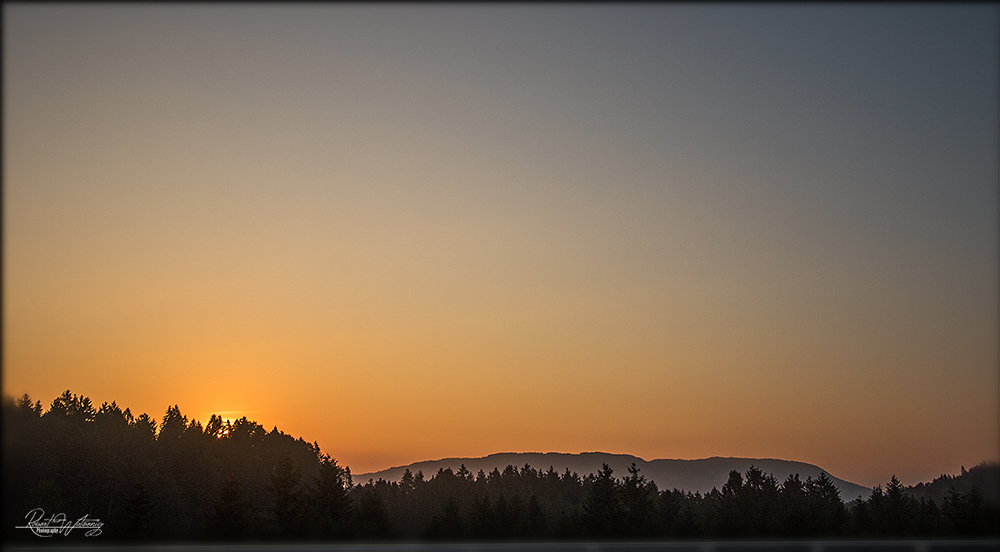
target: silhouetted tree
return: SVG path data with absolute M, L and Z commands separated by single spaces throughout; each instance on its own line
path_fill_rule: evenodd
M 946 497 L 940 511 L 942 531 L 951 536 L 980 536 L 1000 534 L 1000 519 L 996 505 L 990 506 L 984 501 L 981 493 L 976 488 L 972 488 L 968 494 L 962 494 L 953 488 Z
M 531 538 L 539 538 L 546 534 L 546 516 L 536 495 L 532 494 L 529 499 L 526 514 L 526 522 L 524 536 Z
M 781 487 L 779 495 L 779 521 L 781 534 L 800 538 L 812 534 L 816 528 L 815 520 L 809 511 L 808 502 L 807 488 L 797 473 L 788 476 Z
M 365 540 L 382 540 L 388 538 L 392 535 L 392 527 L 385 508 L 384 502 L 373 486 L 366 486 L 361 495 L 360 501 L 355 508 L 354 524 L 357 536 Z
M 154 420 L 144 412 L 140 416 L 136 418 L 134 424 L 133 424 L 138 436 L 144 440 L 153 441 L 156 437 L 156 424 Z
M 106 531 L 111 538 L 135 542 L 149 540 L 157 534 L 160 529 L 156 523 L 156 513 L 154 499 L 147 487 L 142 481 L 138 481 L 127 495 L 122 506 Z
M 518 495 L 508 498 L 506 494 L 500 494 L 496 499 L 494 503 L 493 510 L 497 525 L 499 538 L 506 539 L 517 537 L 521 535 L 521 527 L 523 512 L 523 505 Z
M 272 513 L 275 523 L 276 534 L 282 538 L 288 538 L 294 536 L 300 532 L 302 524 L 303 512 L 301 481 L 301 471 L 292 460 L 286 452 L 272 470 L 268 487 L 273 497 L 273 506 Z
M 94 417 L 96 413 L 88 397 L 79 397 L 67 390 L 61 395 L 54 400 L 45 415 L 54 418 L 66 419 L 78 424 L 93 421 Z
M 241 483 L 234 477 L 230 476 L 222 482 L 219 489 L 218 498 L 213 508 L 208 527 L 208 535 L 212 538 L 229 541 L 243 540 L 252 537 L 254 532 L 252 507 L 244 498 Z
M 815 530 L 812 534 L 822 536 L 837 536 L 843 533 L 848 516 L 848 511 L 840 496 L 840 492 L 836 487 L 833 481 L 825 472 L 821 472 L 816 479 L 808 478 L 806 483 L 807 499 L 807 509 L 809 517 Z
M 425 534 L 427 538 L 437 540 L 454 540 L 462 538 L 465 534 L 464 523 L 463 524 L 461 513 L 454 497 L 449 495 L 442 508 L 441 513 L 433 517 L 427 529 Z
M 896 477 L 847 509 L 832 479 L 825 472 L 804 482 L 792 474 L 781 484 L 754 466 L 744 474 L 732 471 L 725 485 L 706 494 L 675 490 L 661 492 L 632 464 L 625 479 L 616 479 L 607 464 L 598 473 L 585 475 L 509 465 L 473 475 L 465 465 L 454 471 L 443 467 L 430 479 L 406 469 L 399 483 L 380 480 L 354 486 L 348 469 L 321 452 L 318 445 L 263 426 L 244 417 L 231 423 L 214 414 L 205 426 L 184 416 L 177 405 L 169 406 L 160 424 L 144 413 L 136 417 L 113 401 L 95 409 L 90 399 L 65 391 L 46 410 L 29 396 L 3 397 L 3 516 L 9 527 L 23 524 L 25 512 L 40 506 L 48 512 L 96 516 L 106 522 L 103 540 L 145 542 L 210 538 L 225 540 L 272 537 L 288 540 L 357 538 L 364 540 L 431 537 L 439 539 L 720 538 L 960 537 L 1000 535 L 997 490 L 980 488 L 1000 481 L 1000 466 L 983 464 L 956 476 L 942 476 L 930 484 L 904 488 Z M 5 542 L 35 540 L 28 531 L 5 532 Z
M 159 441 L 169 441 L 173 439 L 178 439 L 187 427 L 188 423 L 187 417 L 182 415 L 178 406 L 175 405 L 168 408 L 162 420 L 159 432 L 157 437 Z
M 319 474 L 315 479 L 315 488 L 312 492 L 311 503 L 313 509 L 314 525 L 315 531 L 319 537 L 324 539 L 345 537 L 348 531 L 352 507 L 348 493 L 351 486 L 349 471 L 342 468 L 328 455 L 322 455 L 320 459 Z
M 655 483 L 648 482 L 644 476 L 640 475 L 640 470 L 633 461 L 628 470 L 629 476 L 623 479 L 621 486 L 625 519 L 623 531 L 626 536 L 634 538 L 652 535 L 654 527 L 657 491 Z
M 676 537 L 680 535 L 680 521 L 681 509 L 685 502 L 685 498 L 682 492 L 675 489 L 671 491 L 666 490 L 659 493 L 657 510 L 658 514 L 658 533 L 663 536 Z
M 409 495 L 415 492 L 416 488 L 415 478 L 409 468 L 406 468 L 400 482 L 400 487 L 404 495 Z
M 625 521 L 625 513 L 621 500 L 617 481 L 613 476 L 613 470 L 607 464 L 603 464 L 591 486 L 584 505 L 583 522 L 587 532 L 592 536 L 602 538 L 621 536 Z
M 746 534 L 748 523 L 746 519 L 747 515 L 743 489 L 744 482 L 742 474 L 736 470 L 731 470 L 727 481 L 719 492 L 719 498 L 717 502 L 717 514 L 716 521 L 719 534 L 727 536 L 740 536 Z
M 473 498 L 470 504 L 469 513 L 469 533 L 471 537 L 479 539 L 487 539 L 496 537 L 498 532 L 496 528 L 496 523 L 490 499 L 484 494 Z
M 883 520 L 885 533 L 890 536 L 899 537 L 911 533 L 915 516 L 916 501 L 904 493 L 900 482 L 894 474 L 887 485 L 882 503 L 882 510 L 878 516 Z

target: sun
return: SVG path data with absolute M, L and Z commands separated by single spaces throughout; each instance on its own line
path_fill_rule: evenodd
M 232 422 L 231 418 L 222 416 L 214 413 L 209 417 L 209 421 L 205 427 L 205 433 L 211 435 L 216 438 L 224 438 L 230 435 L 232 428 Z M 228 414 L 229 412 L 224 412 Z
M 214 432 L 214 437 L 219 438 L 223 438 L 228 437 L 231 431 L 231 424 L 228 418 L 224 420 L 224 425 Z

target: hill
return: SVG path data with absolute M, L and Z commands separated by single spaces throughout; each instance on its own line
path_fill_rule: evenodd
M 994 504 L 1000 504 L 1000 464 L 994 463 L 983 463 L 966 471 L 963 466 L 961 475 L 953 476 L 944 474 L 929 483 L 920 483 L 906 489 L 915 498 L 933 499 L 937 504 L 942 504 L 949 493 L 956 492 L 960 494 L 968 494 L 975 488 L 982 496 L 986 500 Z
M 659 459 L 648 461 L 631 455 L 596 452 L 576 453 L 497 453 L 477 458 L 450 458 L 418 462 L 375 472 L 354 475 L 355 480 L 360 483 L 381 478 L 390 481 L 399 481 L 406 469 L 414 473 L 421 471 L 428 477 L 445 467 L 456 471 L 463 463 L 473 474 L 481 470 L 485 473 L 511 465 L 521 467 L 527 464 L 544 471 L 550 467 L 561 473 L 566 470 L 584 475 L 595 473 L 607 462 L 617 477 L 627 476 L 627 469 L 633 461 L 646 478 L 655 482 L 658 488 L 665 490 L 676 489 L 693 492 L 708 493 L 714 487 L 721 489 L 733 469 L 744 474 L 752 464 L 767 474 L 773 474 L 780 484 L 791 474 L 798 474 L 803 481 L 808 477 L 816 478 L 823 471 L 820 467 L 806 463 L 775 459 L 739 458 L 715 457 L 695 460 Z M 867 498 L 871 489 L 837 478 L 827 472 L 846 502 L 860 497 Z

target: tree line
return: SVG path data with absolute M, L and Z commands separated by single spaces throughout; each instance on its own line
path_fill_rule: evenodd
M 108 402 L 96 408 L 89 399 L 65 391 L 45 410 L 28 396 L 3 398 L 4 512 L 5 542 L 38 539 L 28 531 L 12 529 L 25 524 L 25 515 L 32 509 L 100 519 L 104 524 L 99 539 L 113 541 L 189 541 L 478 540 L 680 539 L 975 537 L 1000 535 L 1000 508 L 977 488 L 958 483 L 1000 472 L 997 464 L 982 464 L 962 474 L 939 500 L 903 487 L 895 477 L 864 500 L 845 503 L 828 475 L 802 480 L 794 474 L 782 482 L 752 466 L 744 475 L 734 470 L 723 487 L 704 494 L 658 488 L 633 465 L 619 478 L 607 464 L 594 475 L 512 466 L 473 474 L 463 465 L 458 470 L 442 469 L 430 477 L 407 470 L 399 482 L 380 479 L 355 485 L 349 469 L 321 451 L 319 446 L 243 418 L 230 422 L 214 415 L 204 425 L 183 415 L 177 405 L 169 407 L 160 421 Z

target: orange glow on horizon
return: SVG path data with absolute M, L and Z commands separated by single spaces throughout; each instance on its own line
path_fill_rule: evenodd
M 999 457 L 1000 438 L 997 204 L 996 7 L 767 7 L 623 6 L 441 6 L 418 8 L 323 5 L 247 7 L 4 5 L 3 392 L 49 402 L 65 390 L 147 414 L 159 423 L 169 405 L 205 425 L 212 415 L 248 419 L 313 443 L 358 474 L 429 459 L 510 451 L 617 452 L 653 458 L 772 457 L 813 463 L 859 485 L 883 484 L 893 472 L 908 485 Z M 926 33 L 925 21 L 946 21 L 936 32 Z

